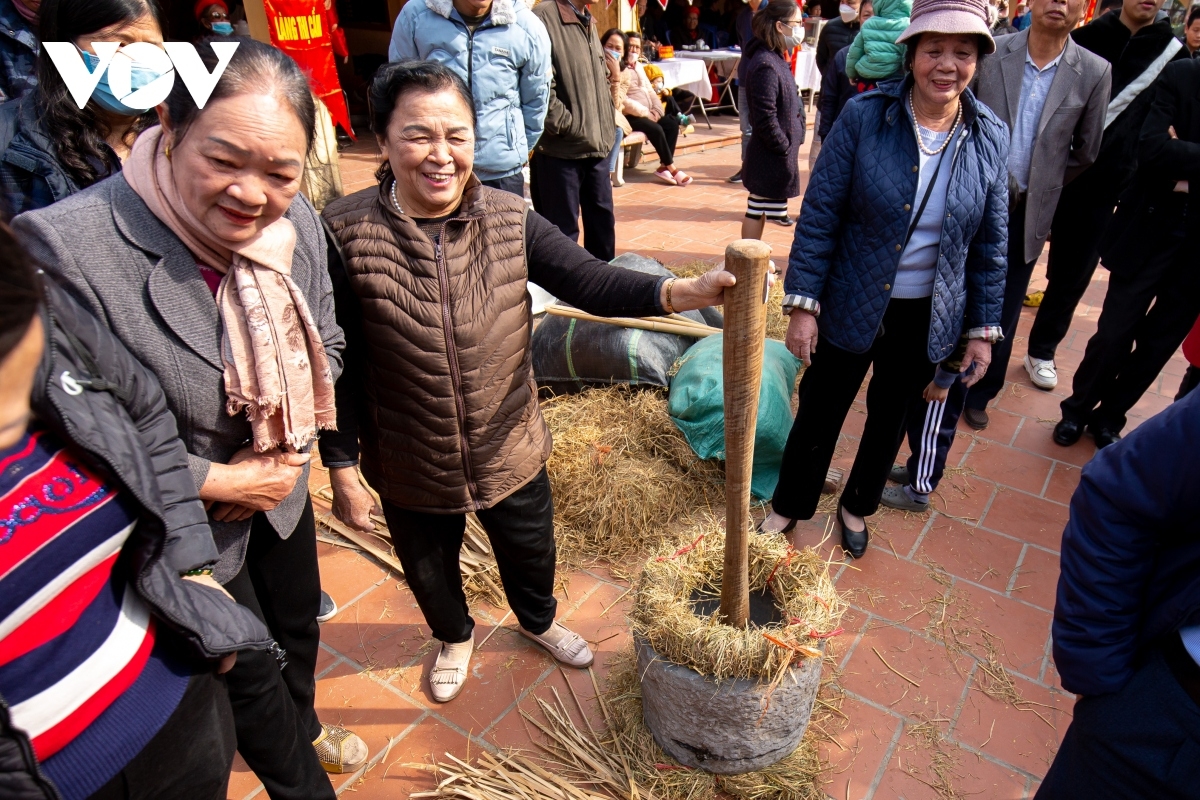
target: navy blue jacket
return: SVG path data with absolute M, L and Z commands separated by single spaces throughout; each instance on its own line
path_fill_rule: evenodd
M 819 303 L 821 336 L 840 348 L 857 353 L 867 352 L 876 336 L 889 300 L 913 206 L 917 205 L 918 148 L 906 98 L 912 78 L 882 83 L 877 88 L 849 100 L 823 144 L 806 192 L 791 251 L 785 282 L 786 304 L 802 307 Z M 967 90 L 963 91 L 963 123 L 952 144 L 951 176 L 933 293 L 933 308 L 928 341 L 928 359 L 939 363 L 952 352 L 964 328 L 972 336 L 994 339 L 999 330 L 1007 266 L 1008 214 L 1007 161 L 1009 137 L 1007 126 Z
M 37 84 L 36 66 L 40 45 L 35 26 L 27 22 L 13 6 L 12 0 L 0 0 L 0 103 L 19 98 L 30 92 Z
M 788 63 L 780 54 L 770 49 L 759 38 L 751 38 L 741 60 L 748 63 L 745 86 L 748 106 L 744 111 L 749 117 L 753 133 L 748 144 L 742 170 L 743 185 L 750 193 L 764 198 L 780 200 L 798 196 L 800 192 L 798 152 L 806 133 L 804 107 L 799 98 L 794 76 Z
M 1053 625 L 1053 656 L 1064 689 L 1083 695 L 1098 695 L 1119 691 L 1133 675 L 1140 655 L 1160 637 L 1188 625 L 1200 624 L 1200 458 L 1200 391 L 1194 391 L 1113 445 L 1100 450 L 1083 470 L 1080 484 L 1074 494 L 1061 548 L 1061 567 Z
M 828 137 L 834 123 L 847 102 L 858 93 L 855 85 L 850 82 L 845 70 L 849 44 L 836 52 L 831 61 L 831 68 L 822 72 L 822 82 L 819 103 L 819 118 L 818 136 L 821 141 Z

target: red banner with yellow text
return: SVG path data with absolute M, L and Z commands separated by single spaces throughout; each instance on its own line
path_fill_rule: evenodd
M 312 90 L 328 109 L 334 123 L 341 126 L 349 135 L 354 136 L 345 99 L 336 70 L 334 50 L 336 19 L 326 7 L 326 0 L 263 0 L 269 24 L 272 44 L 291 56 L 307 74 Z

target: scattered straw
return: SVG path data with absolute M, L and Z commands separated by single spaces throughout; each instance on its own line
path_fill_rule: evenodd
M 724 533 L 722 524 L 710 519 L 677 542 L 664 546 L 647 562 L 637 588 L 630 620 L 635 635 L 646 638 L 655 651 L 673 663 L 687 666 L 716 679 L 741 678 L 776 682 L 797 658 L 821 657 L 821 644 L 837 629 L 844 607 L 830 577 L 827 562 L 812 549 L 794 550 L 783 536 L 751 533 L 749 544 L 750 592 L 770 591 L 783 618 L 782 622 L 760 627 L 735 628 L 721 623 L 716 612 L 707 617 L 696 616 L 692 603 L 693 597 L 719 597 L 723 565 Z
M 579 394 L 558 396 L 542 402 L 542 412 L 553 434 L 554 446 L 547 468 L 554 495 L 558 561 L 575 566 L 599 562 L 618 562 L 659 545 L 672 522 L 696 511 L 723 504 L 723 469 L 719 463 L 699 460 L 668 415 L 666 397 L 663 393 L 614 387 L 589 389 Z
M 767 337 L 783 341 L 786 336 L 788 320 L 782 313 L 782 302 L 784 297 L 783 280 L 783 270 L 786 269 L 787 257 L 786 252 L 781 259 L 774 259 L 779 273 L 769 293 L 767 308 Z M 681 277 L 693 277 L 701 275 L 713 268 L 713 264 L 703 261 L 693 261 L 671 267 L 672 272 Z

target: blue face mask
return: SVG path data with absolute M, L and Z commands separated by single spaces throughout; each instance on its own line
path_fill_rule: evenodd
M 228 22 L 212 22 L 211 29 L 214 34 L 225 36 L 232 36 L 234 33 L 234 29 L 232 24 Z
M 116 97 L 110 85 L 107 70 L 100 80 L 91 97 L 101 107 L 113 113 L 131 117 L 141 116 L 145 111 L 127 106 Z M 138 91 L 165 74 L 136 62 L 131 65 L 131 91 Z M 94 73 L 100 63 L 99 57 L 87 51 L 80 50 L 89 71 Z

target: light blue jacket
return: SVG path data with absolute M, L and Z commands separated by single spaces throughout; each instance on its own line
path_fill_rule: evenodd
M 489 16 L 472 34 L 450 0 L 409 0 L 396 20 L 389 50 L 390 61 L 417 59 L 442 63 L 465 79 L 474 97 L 477 115 L 474 171 L 481 180 L 492 180 L 517 173 L 528 159 L 528 155 L 542 134 L 550 95 L 551 67 L 550 39 L 541 21 L 526 7 L 523 0 L 494 0 Z

